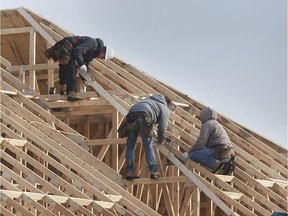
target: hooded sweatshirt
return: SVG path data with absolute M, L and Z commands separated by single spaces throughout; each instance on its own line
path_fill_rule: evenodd
M 200 112 L 200 119 L 202 123 L 202 125 L 199 136 L 195 143 L 190 150 L 190 152 L 195 150 L 204 148 L 204 147 L 208 148 L 212 148 L 216 146 L 217 145 L 227 145 L 231 147 L 232 147 L 232 145 L 229 137 L 226 131 L 222 125 L 217 121 L 217 113 L 209 107 L 204 109 Z
M 143 112 L 152 117 L 153 124 L 158 124 L 158 142 L 161 143 L 163 142 L 168 126 L 169 112 L 166 101 L 164 96 L 159 94 L 154 94 L 156 95 L 153 95 L 148 98 L 142 100 L 136 104 L 131 107 L 130 112 Z

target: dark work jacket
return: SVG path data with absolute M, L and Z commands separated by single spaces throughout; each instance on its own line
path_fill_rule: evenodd
M 74 58 L 78 64 L 78 65 L 82 66 L 84 64 L 88 65 L 92 60 L 98 56 L 100 52 L 104 47 L 104 43 L 101 39 L 97 38 L 92 38 L 88 36 L 81 36 L 75 45 L 73 45 L 74 47 L 71 54 Z

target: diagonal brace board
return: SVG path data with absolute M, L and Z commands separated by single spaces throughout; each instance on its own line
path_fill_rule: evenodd
M 18 11 L 24 18 L 40 35 L 47 40 L 47 42 L 51 45 L 55 44 L 55 40 L 38 24 L 27 12 L 23 7 L 20 7 L 18 10 Z
M 127 112 L 127 110 L 120 105 L 117 101 L 117 100 L 112 97 L 103 87 L 96 82 L 94 78 L 89 72 L 85 72 L 80 70 L 78 70 L 79 74 L 85 79 L 88 85 L 96 91 L 96 93 L 97 93 L 103 97 L 113 106 L 124 116 L 126 116 Z

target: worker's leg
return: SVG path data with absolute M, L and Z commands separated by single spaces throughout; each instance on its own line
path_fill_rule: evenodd
M 66 79 L 66 90 L 68 93 L 71 92 L 76 92 L 77 90 L 77 81 L 76 79 L 77 71 L 75 63 L 75 62 L 72 57 L 69 62 L 69 64 L 65 65 Z
M 77 79 L 76 81 L 77 70 L 76 66 L 75 61 L 72 57 L 69 62 L 69 64 L 65 65 L 66 67 L 66 90 L 68 94 L 68 96 L 67 100 L 72 102 L 74 101 L 83 100 L 80 98 L 78 98 L 76 94 L 77 90 Z
M 153 173 L 158 172 L 158 167 L 156 158 L 155 153 L 153 148 L 152 137 L 146 136 L 142 136 L 142 140 L 145 153 L 145 155 L 149 170 L 150 173 Z
M 214 149 L 212 148 L 204 148 L 202 149 L 201 149 L 194 151 L 189 154 L 189 158 L 197 163 L 198 163 L 202 166 L 204 166 L 211 169 L 212 170 L 214 168 L 215 164 L 221 162 L 215 158 L 213 154 L 214 154 Z
M 135 172 L 135 164 L 134 166 L 135 160 L 135 151 L 137 146 L 137 142 L 138 130 L 130 130 L 128 136 L 127 140 L 126 153 L 126 170 L 127 174 L 134 174 Z
M 66 90 L 66 69 L 65 65 L 61 64 L 59 64 L 59 86 L 60 90 L 59 88 L 59 93 L 62 95 L 64 95 Z

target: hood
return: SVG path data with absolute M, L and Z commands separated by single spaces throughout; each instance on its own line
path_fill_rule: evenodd
M 95 50 L 93 56 L 96 57 L 98 56 L 100 52 L 104 47 L 105 46 L 103 40 L 99 38 L 95 38 L 95 39 L 97 43 L 97 47 L 96 45 Z
M 217 113 L 213 110 L 210 108 L 208 107 L 204 109 L 200 112 L 200 119 L 202 123 L 202 124 L 207 121 L 210 120 L 217 120 Z
M 97 41 L 98 45 L 97 49 L 100 50 L 104 48 L 105 46 L 103 40 L 99 38 L 94 39 Z
M 156 101 L 165 105 L 167 105 L 167 103 L 164 96 L 160 94 L 156 94 L 149 97 L 149 98 Z

